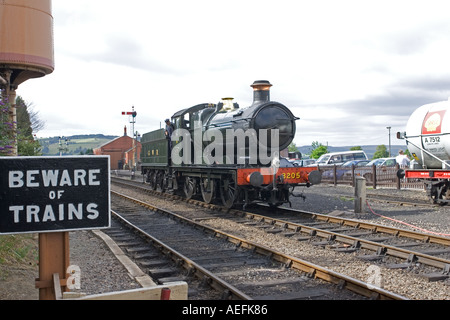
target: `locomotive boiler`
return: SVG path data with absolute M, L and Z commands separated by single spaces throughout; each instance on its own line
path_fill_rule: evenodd
M 433 203 L 446 204 L 450 203 L 450 98 L 449 100 L 425 105 L 420 107 L 413 112 L 407 124 L 406 132 L 397 134 L 399 139 L 406 139 L 409 151 L 414 159 L 417 163 L 411 168 L 399 171 L 399 178 L 421 179 L 425 183 L 428 195 Z
M 287 107 L 279 103 L 271 101 L 270 96 L 270 88 L 273 86 L 267 81 L 257 81 L 251 86 L 254 90 L 254 95 L 253 104 L 249 107 L 241 110 L 237 104 L 232 104 L 232 98 L 225 98 L 223 102 L 218 105 L 217 112 L 213 113 L 204 125 L 206 130 L 219 129 L 221 133 L 225 138 L 225 149 L 234 147 L 235 163 L 243 162 L 242 157 L 247 158 L 248 162 L 255 164 L 259 161 L 261 165 L 261 158 L 255 157 L 257 154 L 261 155 L 264 153 L 259 149 L 263 148 L 269 155 L 285 149 L 292 143 L 296 132 L 296 125 L 295 121 L 298 120 Z M 228 135 L 236 132 L 247 133 L 247 143 L 240 149 L 233 139 L 229 139 Z M 251 152 L 251 146 L 256 148 Z M 256 147 L 259 148 L 257 153 Z
M 254 93 L 253 104 L 243 109 L 230 98 L 225 98 L 217 104 L 204 103 L 177 112 L 171 118 L 174 128 L 170 143 L 167 142 L 164 129 L 150 132 L 142 136 L 142 173 L 145 180 L 155 189 L 181 191 L 187 198 L 191 198 L 197 194 L 201 195 L 206 203 L 210 203 L 217 199 L 221 199 L 223 205 L 229 208 L 236 204 L 248 205 L 257 202 L 263 202 L 275 207 L 288 202 L 292 191 L 296 186 L 310 186 L 321 182 L 321 174 L 316 167 L 305 168 L 290 166 L 280 166 L 280 152 L 288 147 L 293 140 L 296 132 L 296 121 L 298 120 L 286 106 L 270 100 L 270 90 L 272 86 L 269 81 L 255 81 L 252 86 Z

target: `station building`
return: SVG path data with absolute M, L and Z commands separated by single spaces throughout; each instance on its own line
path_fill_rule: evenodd
M 132 169 L 135 165 L 139 165 L 140 161 L 140 157 L 142 146 L 140 142 L 132 138 L 127 135 L 127 128 L 125 127 L 124 131 L 124 135 L 104 144 L 98 148 L 94 150 L 94 155 L 110 155 L 110 160 L 111 170 Z

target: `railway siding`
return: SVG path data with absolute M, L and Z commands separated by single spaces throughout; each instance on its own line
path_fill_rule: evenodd
M 362 255 L 349 244 L 347 248 L 343 247 L 333 251 L 325 250 L 321 259 L 321 246 L 313 245 L 301 237 L 294 239 L 285 238 L 284 234 L 292 234 L 292 230 L 285 230 L 284 232 L 274 231 L 277 223 L 273 222 L 272 228 L 263 227 L 259 228 L 255 226 L 255 221 L 247 221 L 246 224 L 238 223 L 228 228 L 232 232 L 236 233 L 241 228 L 250 228 L 249 231 L 255 235 L 260 231 L 259 243 L 266 243 L 263 241 L 268 241 L 267 246 L 293 250 L 290 255 L 297 255 L 301 257 L 308 256 L 316 259 L 330 262 L 329 266 L 338 272 L 343 270 L 354 275 L 362 281 L 367 281 L 370 275 L 366 272 L 376 265 L 372 260 L 361 261 L 357 256 Z M 431 283 L 426 279 L 401 270 L 394 270 L 383 267 L 379 267 L 382 273 L 383 283 L 384 288 L 394 288 L 395 292 L 412 299 L 449 299 L 448 283 Z M 177 206 L 177 200 L 160 199 L 154 198 L 156 202 L 161 201 L 161 203 L 171 207 Z M 204 219 L 202 217 L 202 223 L 218 223 L 219 219 Z M 200 206 L 192 206 L 194 212 L 200 210 Z M 226 213 L 219 214 L 214 214 L 218 218 L 222 215 L 226 216 Z M 292 245 L 286 244 L 285 246 L 285 241 L 291 241 Z M 274 243 L 270 244 L 272 238 L 275 238 Z M 300 245 L 298 240 L 305 240 Z M 432 288 L 429 290 L 422 290 L 422 288 Z M 182 205 L 186 212 L 186 207 L 183 203 Z M 303 238 L 310 239 L 310 235 Z M 228 223 L 234 222 L 227 219 Z M 285 226 L 281 225 L 279 227 L 283 228 Z
M 124 219 L 130 216 L 130 221 L 137 226 L 142 224 L 144 229 L 164 242 L 164 246 L 169 245 L 173 247 L 179 257 L 195 255 L 191 259 L 198 262 L 200 256 L 201 267 L 196 265 L 194 269 L 205 268 L 221 273 L 231 267 L 234 272 L 243 268 L 241 275 L 248 273 L 248 267 L 253 272 L 259 269 L 270 269 L 280 273 L 281 284 L 290 283 L 295 287 L 285 288 L 275 282 L 263 285 L 258 281 L 253 283 L 254 289 L 248 293 L 253 299 L 298 299 L 305 298 L 310 299 L 316 297 L 320 299 L 362 299 L 350 295 L 344 291 L 337 290 L 325 284 L 316 283 L 319 279 L 337 285 L 342 289 L 345 288 L 362 296 L 380 299 L 404 299 L 404 298 L 381 288 L 371 287 L 363 282 L 291 256 L 278 252 L 274 249 L 216 229 L 204 230 L 209 233 L 213 233 L 215 238 L 222 238 L 236 245 L 237 251 L 222 250 L 226 247 L 219 242 L 220 248 L 215 249 L 216 255 L 222 256 L 214 258 L 203 253 L 204 249 L 217 245 L 213 240 L 197 235 L 189 229 L 185 230 L 184 224 L 192 224 L 189 220 L 176 214 L 170 213 L 171 219 L 180 220 L 181 224 L 175 224 L 166 218 L 164 225 L 168 224 L 170 231 L 166 230 L 167 226 L 162 230 L 153 224 L 161 225 L 160 215 L 144 214 L 139 215 L 132 213 L 123 212 Z M 293 269 L 301 271 L 309 275 L 306 287 L 298 274 L 293 276 L 288 273 Z M 182 234 L 187 233 L 188 237 L 180 237 L 174 236 L 179 232 L 179 228 L 183 228 Z M 222 281 L 210 273 L 209 277 L 214 283 Z M 242 293 L 237 293 L 233 286 L 229 291 L 240 296 L 246 296 Z M 280 263 L 278 266 L 269 260 L 264 258 L 266 256 Z M 240 286 L 240 282 L 231 278 L 230 282 Z M 163 213 L 161 209 L 151 208 L 159 213 Z M 262 290 L 268 294 L 263 296 L 259 295 Z M 238 261 L 244 252 L 244 261 Z M 284 269 L 282 265 L 287 265 L 291 269 Z M 212 261 L 205 265 L 205 259 Z M 137 199 L 133 201 L 143 206 Z M 236 262 L 235 252 L 239 254 Z M 223 255 L 231 252 L 231 256 Z M 194 264 L 189 258 L 189 264 Z

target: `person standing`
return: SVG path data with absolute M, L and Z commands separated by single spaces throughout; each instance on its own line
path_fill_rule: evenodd
M 405 155 L 403 150 L 401 150 L 400 149 L 399 154 L 396 158 L 396 162 L 399 164 L 400 168 L 405 168 L 409 166 L 410 162 L 410 161 L 407 155 Z
M 172 145 L 172 135 L 174 130 L 174 126 L 171 122 L 170 119 L 166 119 L 165 121 L 166 125 L 165 132 L 166 139 L 168 140 L 169 154 L 169 159 L 171 155 Z

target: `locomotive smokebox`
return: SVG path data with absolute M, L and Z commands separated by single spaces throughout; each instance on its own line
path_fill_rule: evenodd
M 254 99 L 253 103 L 255 104 L 270 101 L 270 89 L 273 85 L 268 81 L 264 80 L 259 80 L 254 82 L 251 86 L 254 90 Z
M 2 0 L 0 3 L 0 71 L 12 70 L 10 84 L 16 86 L 31 78 L 36 78 L 44 76 L 53 72 L 54 68 L 53 23 L 53 18 L 51 12 L 51 0 Z

